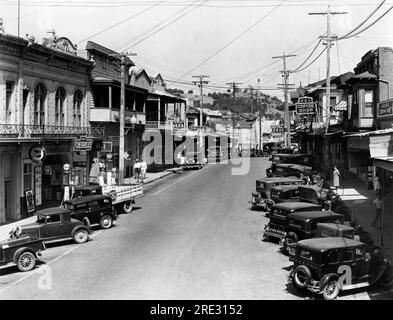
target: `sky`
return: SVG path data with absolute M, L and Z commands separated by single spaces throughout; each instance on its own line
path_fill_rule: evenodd
M 359 25 L 383 0 L 245 0 L 49 0 L 20 0 L 20 36 L 33 35 L 39 43 L 49 30 L 54 29 L 58 37 L 63 36 L 77 44 L 81 55 L 88 39 L 118 52 L 125 52 L 137 54 L 129 58 L 139 67 L 144 68 L 150 75 L 161 74 L 169 87 L 185 90 L 200 90 L 192 83 L 197 75 L 209 75 L 203 80 L 210 81 L 204 88 L 205 92 L 213 91 L 226 92 L 230 82 L 238 82 L 239 89 L 252 86 L 267 94 L 283 99 L 283 92 L 276 87 L 282 80 L 283 61 L 272 57 L 293 53 L 297 56 L 287 58 L 287 70 L 296 70 L 310 54 L 327 28 L 326 16 L 308 14 L 312 12 L 326 12 L 329 4 L 332 11 L 348 13 L 331 17 L 331 32 L 340 37 Z M 357 36 L 335 42 L 331 50 L 331 75 L 338 75 L 352 70 L 364 54 L 381 46 L 393 46 L 393 9 L 374 25 Z M 325 47 L 321 43 L 299 72 L 289 74 L 289 83 L 303 86 L 326 78 L 326 51 L 315 62 L 308 66 Z M 6 33 L 18 35 L 18 0 L 0 0 L 0 15 Z M 362 26 L 364 27 L 375 20 L 393 5 L 393 0 L 386 0 L 382 7 Z

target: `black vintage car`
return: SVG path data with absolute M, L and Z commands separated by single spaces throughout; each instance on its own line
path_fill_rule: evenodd
M 199 169 L 203 168 L 204 164 L 204 154 L 203 156 L 202 152 L 197 152 L 188 151 L 190 152 L 186 152 L 185 158 L 185 162 L 184 169 Z
M 288 223 L 286 228 L 284 237 L 279 241 L 283 245 L 283 249 L 287 251 L 287 246 L 300 240 L 312 238 L 316 237 L 317 228 L 318 224 L 323 222 L 340 223 L 344 223 L 344 217 L 340 214 L 330 211 L 309 211 L 305 212 L 297 212 L 287 215 Z
M 297 290 L 305 290 L 322 295 L 324 299 L 329 300 L 335 299 L 339 295 L 340 291 L 362 288 L 377 284 L 384 288 L 390 288 L 393 284 L 393 268 L 391 264 L 381 253 L 367 252 L 364 243 L 346 238 L 340 237 L 333 237 L 329 238 L 318 238 L 299 241 L 295 246 L 295 255 L 288 258 L 293 264 L 288 280 Z
M 300 177 L 300 173 L 306 175 L 310 173 L 313 167 L 298 164 L 286 163 L 272 163 L 271 167 L 266 169 L 266 176 L 269 177 L 286 177 L 291 176 Z
M 286 234 L 286 230 L 288 223 L 288 215 L 295 212 L 312 211 L 322 211 L 322 207 L 318 205 L 302 202 L 286 202 L 273 205 L 269 216 L 271 220 L 265 225 L 263 235 L 264 240 L 274 239 L 281 240 Z
M 64 206 L 72 212 L 71 217 L 78 220 L 89 226 L 94 224 L 98 224 L 103 229 L 107 229 L 112 227 L 115 220 L 117 220 L 117 214 L 112 203 L 112 199 L 109 195 L 91 195 L 75 198 L 71 200 L 64 202 Z
M 300 200 L 298 187 L 300 186 L 298 185 L 281 185 L 279 186 L 274 186 L 271 190 L 271 197 L 270 195 L 272 205 L 277 203 L 286 202 L 299 202 Z M 269 211 L 272 208 L 270 207 Z
M 273 203 L 270 201 L 271 197 L 271 189 L 276 186 L 293 185 L 300 185 L 304 183 L 303 181 L 295 177 L 277 177 L 273 178 L 263 178 L 256 180 L 256 192 L 252 193 L 251 201 L 250 202 L 253 209 L 261 209 L 269 211 Z
M 284 154 L 276 153 L 278 154 L 273 154 L 271 161 L 274 163 L 287 163 L 304 165 L 308 166 L 312 166 L 312 164 L 313 160 L 311 155 L 307 154 L 299 154 L 301 153 L 293 154 Z
M 41 251 L 46 250 L 44 243 L 39 239 L 33 239 L 29 236 L 20 236 L 20 229 L 14 228 L 10 233 L 10 238 L 6 240 L 0 242 L 0 266 L 6 265 L 10 263 L 16 264 L 19 270 L 23 272 L 32 270 L 35 266 L 37 261 L 41 255 Z
M 83 243 L 88 241 L 91 230 L 89 226 L 84 225 L 81 221 L 71 218 L 72 211 L 62 207 L 54 207 L 37 211 L 37 218 L 36 222 L 18 227 L 20 230 L 19 237 L 29 236 L 34 240 L 41 240 L 45 242 L 71 238 L 78 244 Z

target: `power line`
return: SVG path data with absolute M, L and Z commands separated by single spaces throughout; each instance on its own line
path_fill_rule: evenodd
M 187 75 L 195 70 L 201 66 L 226 48 L 245 34 L 250 30 L 260 23 L 262 21 L 277 9 L 284 3 L 288 0 L 283 0 L 282 2 L 270 11 L 265 15 L 243 31 L 225 45 L 218 50 L 216 51 L 203 61 L 195 67 L 187 72 L 182 76 L 177 80 L 179 80 L 183 78 Z
M 314 63 L 327 49 L 326 46 L 315 59 L 306 66 L 299 70 L 295 71 L 293 71 L 293 73 L 297 73 L 302 71 L 306 69 Z
M 175 22 L 182 18 L 193 11 L 199 7 L 200 6 L 196 6 L 194 7 L 193 7 L 187 11 L 184 12 L 177 17 L 173 20 L 168 23 L 169 24 L 164 25 L 158 29 L 142 38 L 136 42 L 130 45 L 131 44 L 127 44 L 128 48 L 124 50 L 127 50 L 137 45 L 146 40 L 165 28 L 169 26 Z M 189 9 L 186 7 L 179 11 L 179 12 Z M 209 0 L 204 0 L 201 4 L 205 2 L 211 1 Z
M 108 27 L 107 27 L 100 31 L 95 33 L 92 35 L 76 43 L 77 44 L 79 44 L 105 32 L 119 25 L 136 17 L 154 8 L 154 7 L 158 6 L 158 4 L 163 2 L 165 1 L 162 1 L 149 7 L 136 13 L 136 14 L 130 16 Z
M 312 51 L 306 59 L 295 69 L 290 72 L 295 72 L 301 68 L 310 58 L 314 53 L 320 44 L 322 40 L 322 38 L 320 38 L 320 39 Z

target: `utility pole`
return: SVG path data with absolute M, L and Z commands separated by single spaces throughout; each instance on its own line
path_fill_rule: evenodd
M 327 135 L 328 131 L 330 122 L 330 64 L 330 50 L 332 45 L 332 41 L 336 41 L 337 37 L 336 35 L 332 35 L 330 25 L 330 20 L 332 15 L 345 14 L 349 12 L 331 12 L 330 7 L 329 5 L 326 12 L 312 12 L 308 15 L 326 15 L 327 19 L 327 31 L 326 36 L 321 36 L 325 41 L 323 44 L 327 46 L 327 50 L 326 71 L 326 121 L 325 132 Z
M 239 82 L 233 82 L 231 83 L 226 83 L 226 84 L 231 86 L 232 87 L 233 95 L 233 104 L 232 121 L 232 139 L 234 142 L 234 136 L 235 120 L 234 118 L 236 106 L 236 95 L 237 85 L 243 84 Z M 235 145 L 232 145 L 232 149 L 234 146 Z
M 200 89 L 200 94 L 201 98 L 200 103 L 200 125 L 202 128 L 203 124 L 203 84 L 207 84 L 210 82 L 202 79 L 210 77 L 207 75 L 198 75 L 196 76 L 191 76 L 194 78 L 199 78 L 199 81 L 193 81 L 194 84 L 198 85 L 198 86 Z
M 125 137 L 124 139 L 125 133 L 125 69 L 128 64 L 126 60 L 126 56 L 134 56 L 137 54 L 129 53 L 121 53 L 117 54 L 108 54 L 111 56 L 120 57 L 120 80 L 121 84 L 120 99 L 120 107 L 119 118 L 120 122 L 119 137 L 119 178 L 118 180 L 120 185 L 124 183 L 124 151 Z
M 275 56 L 271 58 L 276 59 L 283 59 L 283 70 L 281 71 L 284 82 L 284 84 L 280 84 L 280 85 L 284 85 L 284 96 L 285 102 L 284 106 L 285 118 L 285 134 L 286 138 L 285 141 L 285 145 L 286 147 L 290 147 L 291 143 L 290 132 L 290 119 L 288 103 L 288 92 L 289 86 L 293 86 L 292 84 L 288 84 L 289 71 L 287 71 L 286 66 L 286 58 L 297 56 L 295 55 L 285 55 L 285 53 L 284 52 L 282 56 Z

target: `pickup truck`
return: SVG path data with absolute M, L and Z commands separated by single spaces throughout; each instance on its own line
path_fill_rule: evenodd
M 143 187 L 139 184 L 132 184 L 128 185 L 106 185 L 102 186 L 98 185 L 90 185 L 76 186 L 72 195 L 72 199 L 83 196 L 90 195 L 99 194 L 106 195 L 110 195 L 112 199 L 112 203 L 114 206 L 117 212 L 131 213 L 133 209 L 133 204 L 135 204 L 135 199 L 139 197 L 143 196 Z

